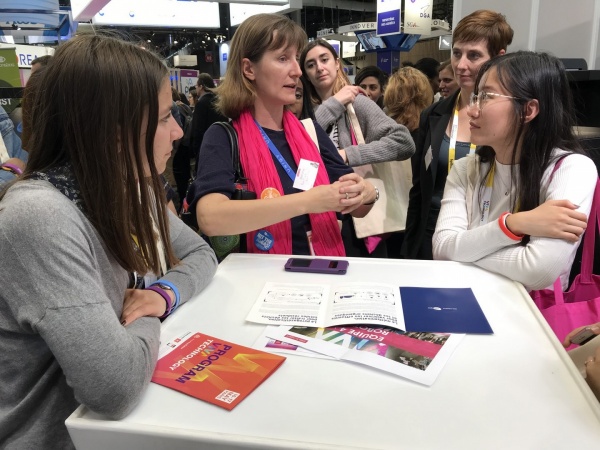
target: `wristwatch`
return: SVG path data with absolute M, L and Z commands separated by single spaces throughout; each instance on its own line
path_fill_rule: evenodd
M 379 194 L 379 189 L 376 187 L 374 187 L 376 195 L 374 200 L 373 201 L 369 203 L 365 203 L 364 205 L 369 206 L 374 204 L 379 200 L 380 192 Z

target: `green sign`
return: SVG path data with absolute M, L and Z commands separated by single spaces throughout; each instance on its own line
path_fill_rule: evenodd
M 21 87 L 20 72 L 19 72 L 17 56 L 14 48 L 0 48 L 0 88 Z M 9 113 L 19 105 L 21 99 L 15 99 L 5 98 L 0 89 L 0 105 Z

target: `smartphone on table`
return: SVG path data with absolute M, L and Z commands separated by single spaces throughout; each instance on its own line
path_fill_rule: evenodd
M 346 273 L 349 265 L 349 261 L 338 260 L 305 258 L 289 258 L 284 267 L 286 271 L 297 272 L 319 273 L 332 274 L 338 274 L 342 275 Z

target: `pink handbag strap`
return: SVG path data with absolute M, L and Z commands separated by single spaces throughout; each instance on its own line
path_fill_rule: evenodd
M 582 243 L 583 247 L 581 268 L 580 273 L 580 281 L 583 283 L 592 283 L 592 276 L 595 245 L 596 225 L 600 231 L 600 211 L 597 206 L 600 204 L 600 179 L 598 179 L 595 188 L 594 195 L 588 220 L 588 225 L 592 223 L 592 226 L 587 228 L 584 234 Z M 564 304 L 564 297 L 560 277 L 558 277 L 553 286 L 554 290 L 555 302 L 558 306 Z M 561 165 L 566 155 L 558 160 L 553 169 L 550 176 L 550 182 L 555 173 Z
M 587 228 L 583 238 L 583 247 L 581 269 L 581 281 L 585 283 L 591 283 L 592 281 L 593 264 L 594 256 L 596 232 L 596 227 L 600 227 L 600 210 L 597 208 L 600 203 L 600 178 L 596 184 L 593 200 L 588 221 L 588 228 Z

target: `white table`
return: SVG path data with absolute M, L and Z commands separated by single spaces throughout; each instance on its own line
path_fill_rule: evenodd
M 252 448 L 469 449 L 547 449 L 594 448 L 600 447 L 600 406 L 520 284 L 469 265 L 460 263 L 348 258 L 351 263 L 345 280 L 382 282 L 408 286 L 471 287 L 494 330 L 495 335 L 470 335 L 466 336 L 432 387 L 426 387 L 369 367 L 345 362 L 292 356 L 262 385 L 231 412 L 161 386 L 151 383 L 137 408 L 122 421 L 108 421 L 81 406 L 66 422 L 78 450 L 167 449 L 171 450 Z M 245 318 L 266 281 L 332 283 L 340 281 L 337 275 L 287 273 L 282 270 L 287 257 L 240 255 L 231 255 L 219 268 L 214 280 L 201 295 L 187 303 L 163 324 L 163 332 L 191 329 L 249 346 L 261 333 L 263 326 L 246 322 Z

